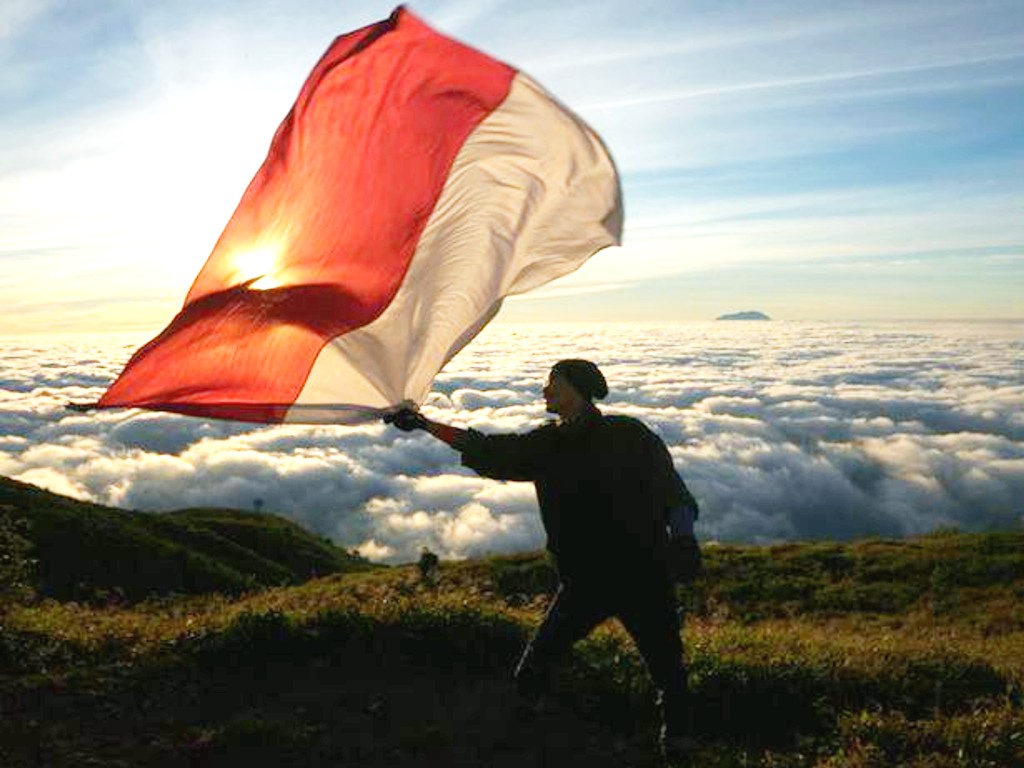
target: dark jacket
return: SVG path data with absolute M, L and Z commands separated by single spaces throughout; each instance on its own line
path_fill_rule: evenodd
M 623 416 L 605 416 L 595 407 L 581 419 L 568 423 L 550 423 L 522 435 L 487 435 L 471 430 L 454 446 L 462 453 L 462 463 L 485 477 L 534 482 L 548 547 L 565 582 L 605 577 L 620 578 L 636 570 L 665 569 L 667 556 L 666 512 L 674 505 L 696 503 L 675 470 L 669 453 L 661 439 L 636 419 Z

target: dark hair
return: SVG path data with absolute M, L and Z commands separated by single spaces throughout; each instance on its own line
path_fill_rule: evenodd
M 603 375 L 595 364 L 589 361 L 580 359 L 568 359 L 560 361 L 553 366 L 552 373 L 563 377 L 582 396 L 588 400 L 601 399 L 607 395 L 608 389 L 606 381 Z

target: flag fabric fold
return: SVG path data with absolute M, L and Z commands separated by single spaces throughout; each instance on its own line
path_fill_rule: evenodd
M 182 310 L 161 334 L 137 351 L 97 406 L 135 407 L 254 422 L 354 423 L 402 404 L 422 402 L 437 372 L 497 314 L 504 296 L 527 291 L 576 269 L 598 250 L 621 241 L 622 209 L 619 181 L 610 156 L 595 133 L 524 74 L 433 30 L 402 7 L 388 19 L 338 38 L 319 61 L 275 135 L 267 155 L 187 295 Z

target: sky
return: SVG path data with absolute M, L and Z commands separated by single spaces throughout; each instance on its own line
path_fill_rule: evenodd
M 789 320 L 1024 317 L 1024 5 L 1018 0 L 709 2 L 426 0 L 408 6 L 431 25 L 530 74 L 589 122 L 606 141 L 621 172 L 626 211 L 624 246 L 602 251 L 574 274 L 506 304 L 499 321 L 699 321 L 750 308 Z M 173 316 L 255 171 L 308 72 L 335 36 L 388 16 L 393 5 L 377 2 L 226 0 L 221 2 L 2 0 L 0 10 L 0 335 L 110 331 L 158 332 Z
M 639 418 L 665 440 L 678 470 L 702 508 L 695 530 L 700 541 L 765 542 L 921 534 L 944 528 L 976 531 L 1024 527 L 1024 323 L 819 323 L 808 321 L 710 323 L 492 324 L 444 369 L 422 409 L 434 419 L 491 433 L 523 432 L 546 419 L 540 388 L 549 367 L 567 349 L 600 363 L 611 389 L 601 409 Z M 422 432 L 406 434 L 377 422 L 358 426 L 256 425 L 131 410 L 72 413 L 63 408 L 68 401 L 94 401 L 144 336 L 136 335 L 0 338 L 0 474 L 81 499 L 126 508 L 159 511 L 206 505 L 252 510 L 256 503 L 368 557 L 388 562 L 414 561 L 425 545 L 446 559 L 541 549 L 545 540 L 531 483 L 489 481 L 460 466 L 458 453 Z

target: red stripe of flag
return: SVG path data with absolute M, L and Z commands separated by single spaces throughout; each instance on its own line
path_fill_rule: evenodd
M 401 7 L 388 20 L 337 38 L 313 70 L 288 116 L 277 130 L 267 156 L 191 288 L 182 311 L 160 335 L 138 351 L 98 404 L 105 407 L 129 405 L 248 421 L 280 421 L 298 395 L 321 348 L 330 339 L 370 323 L 388 306 L 398 289 L 454 159 L 469 134 L 507 95 L 515 70 L 437 33 Z

